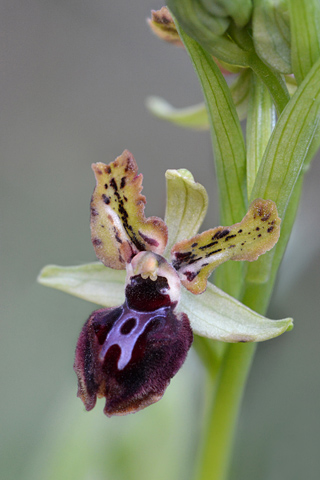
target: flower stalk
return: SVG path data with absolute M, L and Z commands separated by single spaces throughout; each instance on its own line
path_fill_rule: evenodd
M 256 347 L 256 343 L 244 344 L 239 343 L 237 344 L 229 344 L 226 349 L 215 386 L 212 391 L 207 423 L 205 429 L 201 455 L 196 473 L 196 480 L 226 480 L 229 469 L 236 426 L 246 381 L 249 373 Z

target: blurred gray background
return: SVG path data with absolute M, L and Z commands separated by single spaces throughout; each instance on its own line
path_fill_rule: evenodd
M 189 480 L 202 416 L 202 369 L 195 355 L 191 355 L 183 369 L 172 383 L 163 401 L 132 417 L 109 419 L 103 416 L 101 402 L 96 413 L 85 414 L 80 400 L 76 399 L 76 378 L 72 368 L 75 344 L 82 325 L 95 306 L 37 284 L 36 277 L 41 268 L 48 263 L 73 265 L 96 260 L 89 233 L 89 202 L 95 184 L 90 163 L 100 161 L 109 163 L 126 148 L 132 151 L 144 176 L 144 193 L 148 199 L 146 214 L 164 216 L 165 200 L 165 169 L 187 167 L 208 190 L 211 205 L 203 228 L 218 224 L 216 187 L 209 134 L 179 129 L 152 117 L 144 107 L 145 98 L 150 94 L 163 96 L 176 106 L 183 107 L 201 101 L 201 91 L 189 60 L 183 50 L 164 44 L 150 33 L 146 21 L 151 9 L 161 8 L 162 2 L 148 0 L 111 2 L 99 0 L 2 0 L 0 5 L 1 139 L 1 275 L 0 374 L 1 382 L 0 477 L 5 480 L 46 479 L 138 480 L 145 479 Z M 269 314 L 271 318 L 294 316 L 296 326 L 291 333 L 260 345 L 246 391 L 238 432 L 232 479 L 318 479 L 320 475 L 320 424 L 319 405 L 320 393 L 319 304 L 320 258 L 319 237 L 320 165 L 318 156 L 307 176 L 299 215 L 281 270 Z M 90 457 L 78 471 L 85 455 Z M 100 472 L 101 457 L 104 461 L 104 470 Z

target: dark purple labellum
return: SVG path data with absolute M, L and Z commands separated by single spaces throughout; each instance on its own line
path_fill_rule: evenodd
M 168 306 L 175 307 L 172 304 L 169 293 L 170 287 L 167 278 L 162 276 L 158 276 L 156 281 L 154 281 L 149 278 L 143 279 L 140 274 L 135 276 L 131 277 L 130 282 L 126 288 L 126 297 L 128 305 L 133 309 L 145 312 L 149 312 Z
M 78 395 L 84 403 L 87 410 L 91 410 L 95 405 L 97 396 L 106 398 L 106 403 L 104 411 L 107 416 L 122 415 L 135 412 L 159 400 L 162 396 L 171 379 L 182 366 L 193 339 L 192 332 L 187 315 L 183 313 L 175 313 L 172 306 L 167 304 L 166 294 L 161 296 L 158 303 L 155 295 L 151 303 L 152 311 L 131 309 L 127 302 L 121 307 L 96 310 L 90 317 L 84 326 L 77 344 L 74 368 L 78 378 Z M 135 303 L 127 290 L 128 297 Z M 136 301 L 140 305 L 142 300 Z M 154 286 L 158 281 L 152 282 Z M 159 303 L 161 307 L 156 309 Z M 140 283 L 138 280 L 138 291 Z

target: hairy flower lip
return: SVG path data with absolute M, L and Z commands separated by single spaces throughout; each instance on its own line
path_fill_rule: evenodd
M 98 358 L 99 362 L 104 362 L 107 353 L 110 348 L 115 345 L 119 345 L 121 352 L 117 364 L 117 368 L 119 371 L 125 369 L 131 361 L 133 350 L 138 339 L 143 334 L 149 323 L 155 320 L 160 323 L 159 320 L 163 322 L 168 314 L 171 307 L 162 307 L 152 312 L 145 312 L 131 309 L 126 301 L 122 307 L 121 314 L 114 324 L 107 336 L 104 342 Z
M 95 407 L 96 397 L 106 397 L 106 403 L 104 411 L 107 416 L 133 413 L 159 400 L 173 377 L 182 366 L 193 340 L 193 334 L 187 314 L 174 312 L 180 298 L 180 280 L 174 268 L 160 255 L 150 252 L 140 252 L 128 263 L 125 292 L 125 302 L 118 307 L 97 310 L 89 317 L 82 330 L 77 343 L 74 369 L 78 377 L 78 394 L 88 411 Z
M 131 309 L 126 302 L 120 307 L 94 311 L 85 324 L 78 340 L 74 368 L 78 378 L 78 396 L 83 402 L 87 410 L 91 410 L 95 405 L 97 397 L 106 397 L 106 403 L 104 412 L 107 416 L 122 415 L 135 412 L 157 401 L 161 398 L 171 379 L 181 367 L 192 344 L 193 336 L 187 315 L 182 313 L 175 313 L 172 307 L 163 307 L 152 312 L 143 312 Z

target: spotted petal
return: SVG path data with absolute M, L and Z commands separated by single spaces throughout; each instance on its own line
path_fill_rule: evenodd
M 91 206 L 91 236 L 97 257 L 107 266 L 116 269 L 125 269 L 127 264 L 140 251 L 151 251 L 160 255 L 164 250 L 167 242 L 167 228 L 165 223 L 158 217 L 145 218 L 144 211 L 146 200 L 144 196 L 140 193 L 142 189 L 142 175 L 137 175 L 138 169 L 135 159 L 129 151 L 125 150 L 116 160 L 108 165 L 97 163 L 92 165 L 95 175 L 97 184 L 92 197 Z
M 256 199 L 251 205 L 247 213 L 241 222 L 229 227 L 217 227 L 197 235 L 190 239 L 178 243 L 171 249 L 172 263 L 178 272 L 182 283 L 189 291 L 195 294 L 202 293 L 206 288 L 208 277 L 216 267 L 228 260 L 242 260 L 253 261 L 273 247 L 279 238 L 280 232 L 280 221 L 275 203 L 269 200 Z

